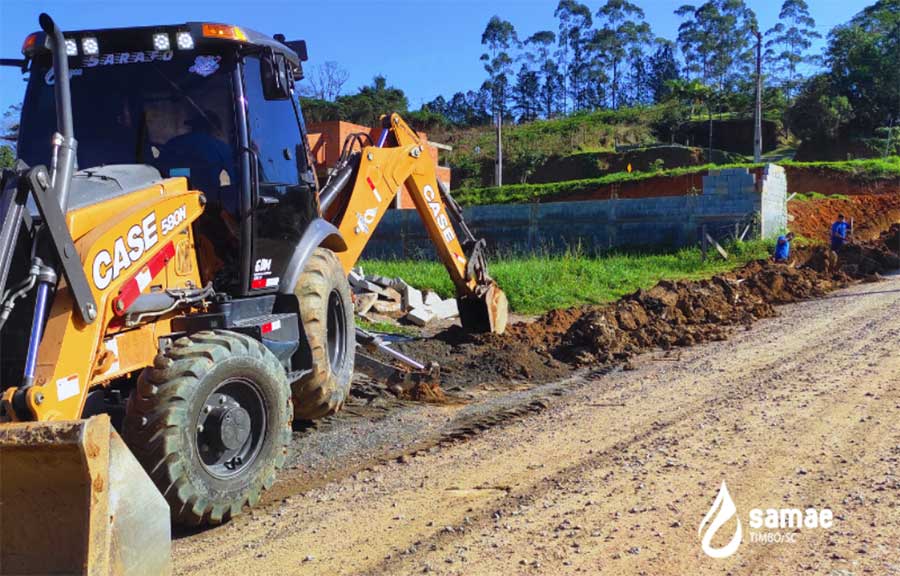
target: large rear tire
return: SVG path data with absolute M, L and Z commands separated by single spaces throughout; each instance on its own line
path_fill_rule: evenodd
M 295 292 L 298 302 L 300 316 L 311 351 L 312 361 L 312 371 L 292 384 L 294 415 L 297 420 L 314 420 L 337 412 L 343 405 L 349 393 L 355 357 L 355 330 L 352 303 L 349 284 L 340 262 L 334 253 L 324 248 L 316 248 L 298 280 Z
M 124 428 L 125 441 L 168 501 L 173 521 L 186 525 L 218 524 L 240 514 L 244 505 L 255 506 L 264 490 L 274 483 L 276 472 L 284 464 L 291 435 L 291 408 L 285 371 L 275 356 L 259 342 L 247 336 L 227 331 L 204 331 L 177 340 L 172 347 L 157 355 L 153 365 L 143 371 L 127 405 Z

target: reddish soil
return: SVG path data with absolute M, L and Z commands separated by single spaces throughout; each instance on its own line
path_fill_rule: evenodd
M 788 203 L 789 214 L 793 219 L 789 226 L 792 231 L 805 237 L 822 241 L 828 241 L 830 234 L 830 227 L 840 213 L 854 221 L 854 237 L 859 240 L 871 240 L 876 238 L 881 231 L 900 221 L 900 190 L 895 194 L 867 195 L 852 196 L 846 200 L 838 199 L 826 199 L 802 201 L 792 201 Z
M 602 200 L 614 198 L 633 198 L 679 196 L 702 193 L 702 180 L 705 173 L 696 173 L 677 176 L 661 176 L 632 181 L 627 181 L 598 187 L 594 190 L 560 194 L 541 198 L 538 202 L 582 201 L 589 200 Z
M 702 179 L 706 172 L 676 176 L 662 176 L 601 186 L 588 190 L 543 197 L 538 201 L 547 202 L 597 200 L 616 198 L 632 198 L 682 196 L 702 193 Z M 785 169 L 788 182 L 788 193 L 807 193 L 816 192 L 826 195 L 842 194 L 847 195 L 863 195 L 900 194 L 900 178 L 868 180 L 857 178 L 850 174 L 821 168 L 800 167 L 788 165 Z M 762 168 L 751 169 L 759 181 Z
M 842 194 L 849 195 L 863 195 L 895 193 L 900 195 L 900 178 L 872 179 L 865 179 L 857 178 L 850 174 L 817 167 L 807 167 L 792 165 L 786 165 L 785 169 L 788 181 L 789 193 L 805 193 L 816 192 L 826 195 Z
M 468 335 L 456 326 L 430 339 L 411 342 L 400 346 L 405 352 L 441 364 L 443 389 L 450 390 L 483 384 L 517 386 L 516 381 L 540 382 L 563 378 L 575 366 L 601 366 L 626 363 L 634 354 L 653 349 L 667 349 L 727 338 L 735 327 L 748 326 L 756 319 L 776 316 L 774 306 L 820 296 L 851 283 L 854 279 L 877 280 L 879 273 L 900 268 L 900 256 L 886 248 L 880 239 L 864 244 L 849 244 L 837 255 L 822 246 L 798 250 L 791 264 L 777 264 L 763 260 L 750 263 L 735 271 L 698 281 L 662 281 L 649 290 L 640 290 L 609 305 L 551 311 L 532 322 L 512 325 L 504 335 Z M 892 234 L 900 235 L 899 226 Z

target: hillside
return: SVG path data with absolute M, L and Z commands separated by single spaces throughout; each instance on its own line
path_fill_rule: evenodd
M 683 117 L 670 104 L 641 107 L 578 113 L 568 116 L 517 124 L 510 123 L 503 126 L 504 164 L 503 179 L 504 185 L 539 184 L 600 177 L 626 171 L 629 164 L 634 171 L 644 172 L 703 165 L 740 163 L 749 160 L 741 151 L 745 142 L 727 137 L 739 128 L 752 134 L 752 120 L 730 117 L 713 121 L 713 144 L 724 148 L 708 151 L 708 123 L 698 132 L 697 122 Z M 438 124 L 419 126 L 427 130 L 431 139 L 452 146 L 453 150 L 443 156 L 443 161 L 451 166 L 454 189 L 491 187 L 495 183 L 496 127 L 490 125 L 459 128 Z M 778 143 L 774 136 L 766 139 L 765 151 L 773 150 Z M 765 132 L 775 134 L 775 123 L 767 120 Z
M 617 146 L 647 145 L 656 142 L 654 123 L 659 119 L 659 112 L 654 108 L 599 111 L 521 124 L 511 124 L 503 126 L 504 179 L 506 183 L 532 182 L 531 176 L 551 159 L 587 152 L 614 152 Z M 496 130 L 491 125 L 466 128 L 434 129 L 428 134 L 432 139 L 453 146 L 453 150 L 445 157 L 453 171 L 454 188 L 470 188 L 492 184 L 496 151 Z

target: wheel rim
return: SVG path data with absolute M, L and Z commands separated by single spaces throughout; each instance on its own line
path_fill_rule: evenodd
M 197 450 L 201 464 L 210 475 L 223 479 L 238 475 L 253 463 L 261 449 L 265 435 L 267 415 L 265 404 L 257 385 L 247 378 L 238 377 L 225 380 L 208 396 L 199 412 L 196 429 Z
M 327 325 L 327 346 L 330 366 L 333 373 L 339 372 L 344 362 L 344 358 L 346 354 L 347 328 L 345 318 L 343 301 L 340 294 L 337 290 L 332 290 L 329 296 L 328 302 Z

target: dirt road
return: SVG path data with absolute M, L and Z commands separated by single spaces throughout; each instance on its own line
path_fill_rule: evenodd
M 456 574 L 900 574 L 900 277 L 882 282 L 859 285 L 822 299 L 783 307 L 778 318 L 763 320 L 723 342 L 637 357 L 631 370 L 599 375 L 581 372 L 574 379 L 534 389 L 476 396 L 468 406 L 410 406 L 369 421 L 359 417 L 298 438 L 295 468 L 286 472 L 267 505 L 220 528 L 178 538 L 173 549 L 178 574 Z M 697 529 L 725 480 L 738 514 L 722 526 L 712 543 L 722 547 L 742 521 L 743 541 L 735 555 L 717 560 L 702 553 Z M 811 508 L 832 510 L 832 528 L 752 529 L 751 508 Z M 795 542 L 766 544 L 750 541 L 764 531 Z M 372 453 L 391 459 L 372 464 Z

